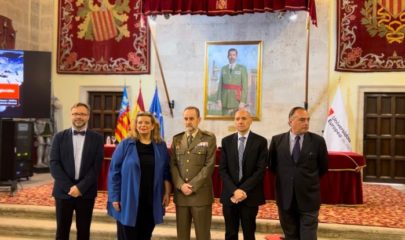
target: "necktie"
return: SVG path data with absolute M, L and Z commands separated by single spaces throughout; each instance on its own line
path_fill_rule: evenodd
M 190 134 L 191 135 L 188 135 L 187 140 L 188 148 L 191 144 L 193 139 L 193 136 Z
M 245 147 L 245 141 L 246 137 L 240 137 L 239 140 L 238 152 L 239 168 L 239 180 L 241 180 L 243 175 L 243 168 L 242 164 L 243 160 L 243 156 Z
M 294 146 L 292 150 L 292 157 L 295 163 L 297 163 L 300 155 L 300 136 L 296 136 L 295 138 L 295 142 Z
M 80 135 L 84 136 L 85 135 L 85 131 L 80 131 L 74 130 L 73 133 L 75 135 Z

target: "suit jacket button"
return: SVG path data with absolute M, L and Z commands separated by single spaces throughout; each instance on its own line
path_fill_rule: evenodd
M 189 160 L 185 161 L 188 163 L 189 163 Z
M 190 151 L 187 151 L 187 154 L 190 154 Z
M 190 170 L 186 169 L 186 173 L 187 172 Z
M 184 179 L 186 180 L 187 183 L 189 179 L 188 178 Z

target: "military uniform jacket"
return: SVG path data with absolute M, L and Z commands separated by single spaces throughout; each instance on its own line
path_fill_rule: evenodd
M 214 198 L 213 197 L 212 176 L 215 164 L 216 138 L 214 134 L 203 130 L 199 130 L 188 148 L 187 143 L 187 134 L 183 132 L 174 136 L 172 141 L 170 167 L 174 186 L 174 202 L 179 206 L 202 206 L 212 204 Z M 193 193 L 188 196 L 184 195 L 181 191 L 181 186 L 185 183 L 189 183 L 192 187 Z
M 240 103 L 240 102 L 247 103 L 248 87 L 248 77 L 247 68 L 240 64 L 236 64 L 233 70 L 231 72 L 228 65 L 222 67 L 220 80 L 218 86 L 217 99 L 221 101 L 223 108 L 238 108 Z M 237 91 L 231 89 L 227 89 L 224 85 L 235 85 L 240 86 L 241 89 L 240 96 L 238 96 Z

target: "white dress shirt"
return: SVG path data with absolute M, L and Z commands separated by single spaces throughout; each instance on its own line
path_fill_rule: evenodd
M 85 139 L 85 135 L 81 135 L 79 134 L 75 135 L 74 136 L 73 131 L 77 129 L 72 128 L 72 132 L 73 148 L 74 155 L 75 171 L 75 180 L 78 180 L 80 175 L 80 170 L 82 159 L 83 148 Z M 82 130 L 80 131 L 86 131 L 86 129 Z

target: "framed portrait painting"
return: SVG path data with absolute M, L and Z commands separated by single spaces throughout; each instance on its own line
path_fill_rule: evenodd
M 232 119 L 235 112 L 240 108 L 245 108 L 250 112 L 255 120 L 260 120 L 260 115 L 261 85 L 262 41 L 240 41 L 238 42 L 206 42 L 204 81 L 204 115 L 205 119 Z

